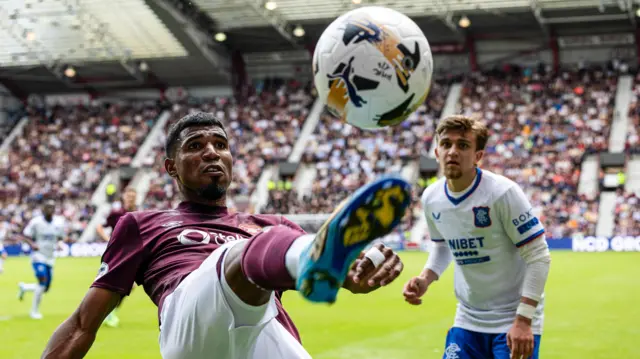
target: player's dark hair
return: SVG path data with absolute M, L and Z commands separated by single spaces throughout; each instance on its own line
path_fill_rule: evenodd
M 484 150 L 488 141 L 489 134 L 486 126 L 482 122 L 462 115 L 452 115 L 441 120 L 436 129 L 437 136 L 440 137 L 447 131 L 456 131 L 465 132 L 470 131 L 474 133 L 476 137 L 476 151 Z
M 227 136 L 226 130 L 222 122 L 211 113 L 198 112 L 196 113 L 188 114 L 170 126 L 165 143 L 165 154 L 168 158 L 172 158 L 175 154 L 176 146 L 180 139 L 180 135 L 184 129 L 191 127 L 213 126 L 221 128 Z

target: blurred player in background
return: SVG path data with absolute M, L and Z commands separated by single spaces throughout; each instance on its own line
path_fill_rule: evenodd
M 538 358 L 543 318 L 543 293 L 550 266 L 550 256 L 542 225 L 532 213 L 532 207 L 521 188 L 509 179 L 478 168 L 488 137 L 488 129 L 480 122 L 461 116 L 451 116 L 440 122 L 436 131 L 438 140 L 435 154 L 445 176 L 424 190 L 422 202 L 433 246 L 424 269 L 420 275 L 411 279 L 404 287 L 405 301 L 418 306 L 431 283 L 439 279 L 451 261 L 455 259 L 455 293 L 459 302 L 454 323 L 447 336 L 444 358 L 481 359 Z
M 54 260 L 55 262 L 54 253 L 58 245 L 58 241 L 64 239 L 64 220 L 60 217 L 54 216 L 56 206 L 54 201 L 48 200 L 43 207 L 42 215 L 37 216 L 31 219 L 23 231 L 22 239 L 29 244 L 32 250 L 31 258 L 33 267 L 38 283 L 19 283 L 19 290 L 18 297 L 22 302 L 25 292 L 34 292 L 32 308 L 30 314 L 31 318 L 36 319 L 43 319 L 39 309 L 43 294 L 49 290 L 52 280 Z
M 102 224 L 98 224 L 96 228 L 96 232 L 101 239 L 106 242 L 109 242 L 109 237 L 104 229 L 109 227 L 113 231 L 117 223 L 126 213 L 135 211 L 137 207 L 136 203 L 137 193 L 135 189 L 128 187 L 125 190 L 122 196 L 122 202 L 117 207 L 113 208 Z M 118 327 L 119 323 L 119 319 L 116 312 L 118 308 L 122 305 L 122 300 L 118 305 L 107 317 L 104 322 L 104 324 L 110 327 Z
M 8 222 L 3 219 L 5 218 L 0 217 L 0 273 L 1 275 L 4 271 L 4 261 L 7 257 L 7 253 L 4 247 L 4 240 L 9 237 L 10 230 L 10 226 Z
M 295 289 L 308 299 L 317 302 L 334 302 L 340 287 L 355 293 L 368 293 L 395 280 L 402 270 L 402 262 L 391 249 L 378 244 L 364 253 L 365 246 L 393 230 L 399 223 L 410 203 L 410 186 L 400 178 L 384 177 L 364 186 L 338 208 L 316 235 L 308 235 L 297 225 L 278 215 L 252 215 L 238 212 L 230 213 L 225 205 L 228 188 L 232 180 L 233 160 L 225 127 L 212 114 L 196 113 L 184 117 L 171 127 L 167 135 L 165 169 L 174 178 L 185 201 L 172 210 L 127 213 L 117 224 L 103 257 L 98 276 L 77 310 L 56 330 L 44 351 L 43 358 L 81 358 L 88 352 L 105 317 L 130 290 L 134 282 L 138 282 L 158 307 L 160 327 L 160 351 L 164 359 L 311 358 L 301 344 L 297 330 L 280 302 L 282 290 Z

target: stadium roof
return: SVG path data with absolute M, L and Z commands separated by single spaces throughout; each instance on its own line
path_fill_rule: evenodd
M 300 48 L 302 43 L 313 43 L 332 20 L 347 11 L 365 5 L 389 6 L 410 16 L 419 24 L 432 43 L 447 42 L 460 42 L 466 33 L 485 35 L 489 33 L 510 35 L 536 32 L 540 35 L 552 29 L 559 35 L 617 31 L 621 29 L 628 31 L 635 27 L 635 14 L 639 0 L 375 0 L 271 0 L 192 0 L 214 20 L 219 30 L 227 33 L 227 37 L 234 48 L 250 48 L 254 51 L 276 51 Z M 466 29 L 460 28 L 457 23 L 462 16 L 467 16 L 471 21 L 471 26 Z M 304 35 L 298 38 L 292 34 L 297 26 L 304 28 Z
M 96 61 L 186 56 L 187 52 L 167 28 L 142 0 L 0 0 L 0 66 L 24 66 L 56 61 Z
M 0 0 L 0 81 L 7 87 L 18 88 L 14 92 L 19 93 L 98 90 L 109 88 L 149 87 L 153 86 L 225 84 L 229 82 L 227 66 L 204 54 L 207 42 L 198 38 L 176 11 L 162 1 L 150 0 Z M 64 74 L 71 66 L 77 77 L 70 79 Z
M 542 42 L 552 34 L 559 36 L 605 33 L 636 32 L 636 14 L 640 0 L 0 0 L 0 82 L 16 94 L 36 92 L 43 93 L 116 88 L 215 85 L 230 85 L 231 52 L 237 50 L 242 53 L 249 72 L 271 74 L 291 72 L 285 63 L 293 64 L 301 69 L 309 64 L 309 52 L 327 25 L 342 13 L 354 8 L 373 4 L 391 7 L 412 16 L 433 44 L 463 43 L 468 34 L 477 39 L 538 39 Z M 78 75 L 72 82 L 63 73 L 71 65 Z M 213 34 L 224 31 L 227 39 L 222 43 L 215 43 Z M 472 24 L 467 28 L 458 26 L 459 19 L 466 16 Z M 294 35 L 296 29 L 305 34 Z

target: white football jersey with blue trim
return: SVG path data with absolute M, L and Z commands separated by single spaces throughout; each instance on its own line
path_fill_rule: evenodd
M 521 297 L 526 265 L 519 253 L 518 248 L 544 234 L 544 228 L 532 211 L 532 206 L 522 190 L 516 183 L 504 177 L 485 170 L 477 169 L 477 174 L 471 186 L 461 193 L 450 193 L 444 177 L 425 189 L 421 199 L 431 239 L 435 242 L 446 242 L 455 262 L 454 283 L 456 296 L 459 302 L 454 326 L 482 333 L 507 333 L 513 322 Z M 541 334 L 543 315 L 544 298 L 540 303 L 532 324 L 533 334 Z
M 64 219 L 55 215 L 50 223 L 42 215 L 32 218 L 23 231 L 23 235 L 24 235 L 32 239 L 39 247 L 38 251 L 34 251 L 31 256 L 32 262 L 39 263 L 44 263 L 48 265 L 53 266 L 55 260 L 54 255 L 58 240 L 64 238 Z

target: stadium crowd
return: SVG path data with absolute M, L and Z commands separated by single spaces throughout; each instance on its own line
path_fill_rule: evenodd
M 618 194 L 615 211 L 615 234 L 625 236 L 640 236 L 640 194 L 634 193 L 626 193 L 621 189 Z
M 56 214 L 64 216 L 67 222 L 68 236 L 72 240 L 81 234 L 94 212 L 90 200 L 91 196 L 103 177 L 110 169 L 129 164 L 159 114 L 157 106 L 138 103 L 125 104 L 99 104 L 88 106 L 55 106 L 47 110 L 28 108 L 29 122 L 12 144 L 6 156 L 0 156 L 0 221 L 5 221 L 10 233 L 22 230 L 31 217 L 39 213 L 42 202 L 47 199 L 52 199 L 59 203 Z
M 468 116 L 484 118 L 491 132 L 483 162 L 483 167 L 508 177 L 523 186 L 544 223 L 550 237 L 561 238 L 575 232 L 593 233 L 597 220 L 597 193 L 587 196 L 578 196 L 577 187 L 580 176 L 580 166 L 585 154 L 606 150 L 614 106 L 617 81 L 617 73 L 600 70 L 585 70 L 554 75 L 541 68 L 536 71 L 529 69 L 522 71 L 503 71 L 486 74 L 472 74 L 465 79 L 458 111 Z
M 457 113 L 485 119 L 491 133 L 482 167 L 511 178 L 523 186 L 551 237 L 560 238 L 576 232 L 594 233 L 598 215 L 598 192 L 586 197 L 577 194 L 581 162 L 585 155 L 607 149 L 618 75 L 608 70 L 584 70 L 553 75 L 541 66 L 537 69 L 512 69 L 472 74 L 465 76 Z M 44 199 L 54 199 L 60 202 L 59 212 L 70 222 L 70 237 L 78 237 L 95 211 L 89 199 L 102 178 L 110 169 L 129 164 L 160 113 L 160 106 L 134 103 L 86 106 L 57 106 L 47 110 L 28 109 L 29 123 L 12 145 L 8 154 L 0 159 L 0 231 L 20 231 Z M 285 178 L 269 187 L 269 202 L 262 213 L 308 214 L 327 213 L 357 188 L 382 173 L 400 172 L 409 161 L 429 152 L 437 124 L 449 91 L 448 82 L 435 82 L 427 101 L 400 126 L 374 131 L 363 131 L 323 114 L 305 149 L 302 165 L 316 167 L 317 175 L 309 192 L 300 196 L 293 187 L 294 178 Z M 167 129 L 173 121 L 189 113 L 199 111 L 213 112 L 226 123 L 234 159 L 234 175 L 229 206 L 235 208 L 234 199 L 250 196 L 265 165 L 287 160 L 315 98 L 311 83 L 268 81 L 255 87 L 252 94 L 242 104 L 228 98 L 190 99 L 174 103 L 163 135 L 143 163 L 153 176 L 142 208 L 171 208 L 179 201 L 174 183 L 164 170 L 164 142 Z M 616 233 L 638 235 L 638 196 L 620 193 L 616 210 Z M 628 149 L 638 148 L 640 84 L 636 83 L 630 114 Z M 419 195 L 431 179 L 421 178 L 415 192 L 414 204 L 400 230 L 409 230 L 421 215 Z
M 633 90 L 633 95 L 631 98 L 630 109 L 628 114 L 629 118 L 626 143 L 626 150 L 633 154 L 640 154 L 640 73 L 638 73 L 635 78 Z
M 359 129 L 336 119 L 327 113 L 323 114 L 311 138 L 307 144 L 303 159 L 304 163 L 316 166 L 317 172 L 311 191 L 300 200 L 286 189 L 275 189 L 270 192 L 270 202 L 266 209 L 267 213 L 331 213 L 336 205 L 356 189 L 382 173 L 400 172 L 408 160 L 415 158 L 420 154 L 429 152 L 433 138 L 433 134 L 445 102 L 449 87 L 446 83 L 434 82 L 428 100 L 401 125 L 380 130 L 371 131 Z
M 234 207 L 233 199 L 239 196 L 249 196 L 253 191 L 264 165 L 287 159 L 314 100 L 314 94 L 310 83 L 303 84 L 295 80 L 289 81 L 270 81 L 259 85 L 252 96 L 248 97 L 245 103 L 237 103 L 227 98 L 218 98 L 206 100 L 191 99 L 190 101 L 174 105 L 172 116 L 165 130 L 165 135 L 171 122 L 189 113 L 201 111 L 212 112 L 225 123 L 230 137 L 230 147 L 234 157 L 234 180 L 230 189 L 229 207 Z M 150 190 L 144 204 L 144 208 L 168 208 L 179 202 L 173 180 L 164 169 L 164 136 L 162 136 L 153 152 L 145 161 L 145 165 L 154 169 Z

